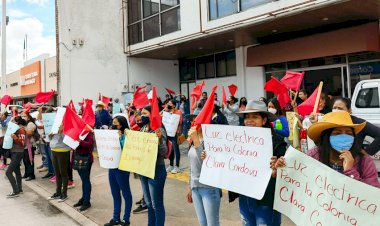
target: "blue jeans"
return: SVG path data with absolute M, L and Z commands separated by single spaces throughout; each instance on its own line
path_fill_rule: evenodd
M 239 195 L 239 203 L 240 213 L 243 225 L 244 226 L 280 226 L 281 222 L 281 215 L 280 213 L 269 206 L 265 206 L 257 205 L 257 200 L 253 198 L 247 197 L 243 195 Z
M 216 188 L 208 188 L 196 187 L 192 189 L 192 196 L 193 202 L 196 212 L 200 226 L 220 226 L 219 218 L 220 200 L 221 202 L 220 194 L 220 190 Z
M 42 156 L 42 164 L 44 167 L 48 167 L 47 158 L 46 152 L 45 145 L 44 143 L 40 143 L 39 145 L 39 149 Z
M 188 135 L 188 128 L 187 121 L 185 115 L 183 115 L 182 126 L 182 132 L 185 136 L 186 138 Z
M 177 135 L 174 137 L 169 137 L 168 135 L 168 139 L 172 142 L 172 151 L 169 157 L 170 162 L 170 166 L 173 166 L 174 164 L 174 158 L 176 158 L 176 166 L 179 167 L 180 159 L 180 152 L 179 147 L 177 141 Z
M 164 196 L 164 187 L 167 175 L 165 165 L 156 165 L 155 178 L 153 179 L 143 176 L 140 177 L 143 190 L 144 196 L 145 201 L 148 207 L 148 226 L 165 226 L 165 212 L 163 194 Z
M 78 170 L 78 173 L 81 179 L 82 183 L 82 199 L 84 204 L 90 204 L 90 200 L 92 187 L 90 179 L 90 175 L 92 164 L 91 162 L 88 169 L 80 170 Z
M 120 219 L 121 205 L 121 200 L 120 191 L 121 191 L 124 198 L 125 206 L 124 214 L 123 219 L 125 222 L 130 223 L 130 215 L 132 207 L 132 196 L 130 188 L 129 179 L 129 177 L 130 173 L 128 172 L 117 169 L 109 169 L 109 181 L 114 205 L 113 220 L 115 221 L 119 221 Z
M 53 165 L 52 160 L 52 152 L 50 146 L 50 144 L 49 143 L 45 143 L 44 145 L 45 155 L 46 153 L 46 158 L 48 169 L 48 173 L 55 175 L 53 174 L 55 174 Z

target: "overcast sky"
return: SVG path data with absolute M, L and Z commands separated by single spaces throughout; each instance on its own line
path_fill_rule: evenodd
M 23 57 L 25 36 L 27 33 L 28 39 L 28 60 L 44 53 L 48 53 L 51 57 L 55 55 L 55 17 L 54 0 L 7 0 L 7 14 L 9 17 L 9 23 L 7 27 L 7 73 L 13 72 L 23 67 L 24 63 Z M 0 8 L 0 16 L 2 12 Z M 1 16 L 0 18 L 0 24 L 1 22 Z

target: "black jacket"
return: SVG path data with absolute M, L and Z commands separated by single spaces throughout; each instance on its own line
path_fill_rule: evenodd
M 362 144 L 362 148 L 370 155 L 373 155 L 377 153 L 380 149 L 380 128 L 368 122 L 367 122 L 363 130 L 356 136 L 359 144 Z M 365 122 L 366 122 L 366 120 L 353 116 L 351 116 L 352 120 L 354 124 L 359 124 Z M 374 139 L 371 144 L 368 145 L 364 145 L 363 143 L 366 136 L 372 137 Z

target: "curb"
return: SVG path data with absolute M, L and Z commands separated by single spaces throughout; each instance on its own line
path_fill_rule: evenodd
M 52 194 L 42 187 L 35 182 L 29 182 L 23 181 L 23 183 L 40 196 L 45 199 L 52 205 L 59 209 L 62 212 L 82 226 L 99 226 L 98 224 L 82 214 L 74 208 L 64 202 L 60 203 L 57 202 L 57 200 L 47 200 L 47 197 L 51 196 Z

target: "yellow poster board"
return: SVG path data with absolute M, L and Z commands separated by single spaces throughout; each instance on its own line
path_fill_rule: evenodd
M 154 133 L 147 133 L 136 131 L 127 130 L 125 135 L 126 135 L 125 141 L 121 158 L 119 166 L 119 169 L 125 171 L 133 172 L 153 179 L 155 176 L 155 169 L 157 157 L 158 149 L 158 145 L 159 141 L 157 135 Z

